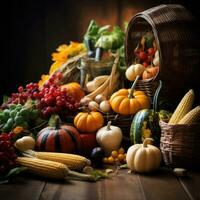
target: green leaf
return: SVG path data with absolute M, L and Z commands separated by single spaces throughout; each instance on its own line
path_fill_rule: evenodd
M 11 169 L 9 173 L 4 177 L 9 178 L 10 178 L 17 175 L 23 171 L 27 170 L 27 168 L 25 167 L 17 167 L 12 169 Z
M 109 176 L 107 172 L 99 170 L 93 170 L 91 173 L 91 174 L 95 179 L 96 181 L 102 178 L 108 178 Z
M 25 167 L 17 167 L 12 169 L 11 169 L 8 174 L 2 177 L 0 177 L 0 184 L 8 183 L 10 179 L 22 172 L 28 169 Z

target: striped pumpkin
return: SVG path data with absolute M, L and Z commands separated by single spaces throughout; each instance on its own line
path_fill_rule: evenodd
M 58 125 L 58 127 L 53 127 L 49 126 L 41 130 L 38 134 L 36 140 L 36 150 L 41 151 L 53 152 L 72 153 L 76 153 L 80 151 L 81 149 L 81 139 L 78 131 L 73 126 L 67 125 Z
M 130 139 L 132 144 L 142 143 L 145 138 L 153 138 L 154 140 L 154 144 L 158 144 L 160 139 L 160 133 L 159 118 L 157 113 L 156 113 L 151 109 L 144 109 L 138 112 L 137 112 L 133 119 L 130 130 Z

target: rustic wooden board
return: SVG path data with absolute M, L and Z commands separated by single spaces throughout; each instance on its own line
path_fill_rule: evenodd
M 127 174 L 127 170 L 120 170 L 120 171 L 117 176 L 111 177 L 113 178 L 103 180 L 96 183 L 82 182 L 76 181 L 72 181 L 69 183 L 58 185 L 55 183 L 47 183 L 41 197 L 42 200 L 45 199 L 51 200 L 52 199 L 56 199 L 63 200 L 61 199 L 80 200 L 109 200 L 111 199 L 116 200 L 120 200 L 124 199 L 129 200 L 138 200 L 143 199 L 143 196 L 140 190 L 140 189 L 136 175 L 131 175 Z
M 128 170 L 119 170 L 117 174 L 110 178 L 99 181 L 95 183 L 76 181 L 52 181 L 48 180 L 44 181 L 44 179 L 32 176 L 22 176 L 18 177 L 8 184 L 0 185 L 0 200 L 11 200 L 15 199 L 20 200 L 50 200 L 54 199 L 59 200 L 104 200 L 153 200 L 157 199 L 168 200 L 189 200 L 200 199 L 200 193 L 199 189 L 200 181 L 200 172 L 189 172 L 187 177 L 179 178 L 173 175 L 172 171 L 166 168 L 161 168 L 161 169 L 152 174 L 147 175 L 135 174 L 137 173 L 127 174 Z
M 158 199 L 167 200 L 176 200 L 178 199 L 185 200 L 190 198 L 187 195 L 179 182 L 173 174 L 171 170 L 170 172 L 168 169 L 163 168 L 153 174 L 147 175 L 138 175 L 138 179 L 140 183 L 142 189 L 145 196 L 144 200 L 145 199 L 152 200 Z
M 45 183 L 45 182 L 37 178 L 31 177 L 24 177 L 19 176 L 21 177 L 16 177 L 13 181 L 8 184 L 4 184 L 0 185 L 0 199 L 3 200 L 15 200 L 13 199 L 22 200 L 37 200 L 39 199 L 43 189 L 44 189 Z
M 180 183 L 189 197 L 190 197 L 191 200 L 196 199 L 200 199 L 200 172 L 195 171 L 191 172 L 189 171 L 187 176 L 186 177 L 178 178 L 180 182 Z

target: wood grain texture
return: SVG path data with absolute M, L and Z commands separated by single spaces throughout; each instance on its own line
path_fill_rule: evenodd
M 108 179 L 101 180 L 95 183 L 78 181 L 52 181 L 32 176 L 20 176 L 13 180 L 11 183 L 0 186 L 0 200 L 11 200 L 15 199 L 20 200 L 81 200 L 193 200 L 200 199 L 200 193 L 199 189 L 200 181 L 200 172 L 189 172 L 187 177 L 179 178 L 173 175 L 172 171 L 166 168 L 162 168 L 154 173 L 144 175 L 135 173 L 129 174 L 127 170 L 119 170 L 117 174 Z
M 180 177 L 179 180 L 180 183 L 191 200 L 198 199 L 200 199 L 200 172 L 196 171 L 192 171 L 194 172 L 188 172 L 188 175 L 185 177 Z
M 120 200 L 124 199 L 129 200 L 138 200 L 143 199 L 138 183 L 137 176 L 135 175 L 131 175 L 127 174 L 127 170 L 121 170 L 117 175 L 109 179 L 102 180 L 96 183 L 73 181 L 69 183 L 58 185 L 55 183 L 47 183 L 47 184 L 41 196 L 41 199 L 50 199 L 48 200 L 54 199 L 58 199 L 63 200 L 61 199 L 80 200 L 109 200 L 111 199 Z
M 8 184 L 6 184 L 0 185 L 0 199 L 3 200 L 15 200 L 13 199 L 22 200 L 38 200 L 44 188 L 45 184 L 45 182 L 37 178 L 32 177 L 28 176 L 22 176 L 15 178 L 13 181 Z
M 156 172 L 152 174 L 146 175 L 138 175 L 138 178 L 140 182 L 140 184 L 143 189 L 145 195 L 145 199 L 152 200 L 160 199 L 165 200 L 176 200 L 178 199 L 185 200 L 189 199 L 184 190 L 179 182 L 170 170 L 166 169 L 161 169 Z

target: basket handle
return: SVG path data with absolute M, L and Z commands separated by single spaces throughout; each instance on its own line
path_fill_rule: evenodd
M 154 95 L 153 100 L 153 111 L 156 112 L 158 111 L 158 100 L 159 96 L 162 86 L 162 82 L 163 81 L 159 80 L 159 84 Z

